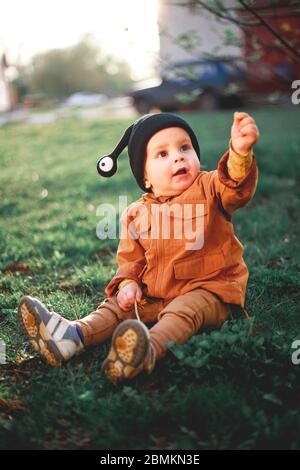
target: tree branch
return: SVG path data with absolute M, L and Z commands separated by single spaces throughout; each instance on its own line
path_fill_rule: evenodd
M 210 6 L 205 2 L 200 0 L 197 0 L 197 4 L 217 17 L 228 21 L 237 25 L 242 30 L 247 34 L 249 31 L 247 28 L 258 26 L 262 26 L 266 28 L 270 33 L 276 37 L 281 44 L 283 44 L 286 49 L 294 55 L 290 55 L 291 59 L 299 64 L 300 53 L 275 30 L 271 27 L 269 23 L 264 20 L 258 13 L 242 0 L 239 0 L 239 2 L 242 6 L 238 11 L 245 11 L 245 9 L 259 21 L 253 22 L 245 22 L 235 18 L 230 15 L 224 14 L 228 9 L 226 6 L 226 10 L 222 5 L 222 12 L 215 9 Z M 168 5 L 179 6 L 187 8 L 189 4 L 182 2 L 177 2 L 167 1 L 163 3 Z M 294 2 L 290 6 L 296 7 Z M 276 45 L 278 51 L 282 50 Z M 271 3 L 267 6 L 271 7 Z M 300 0 L 298 0 L 298 1 L 300 5 Z
M 216 10 L 204 2 L 200 0 L 198 0 L 196 4 L 201 6 L 205 9 L 210 12 L 214 15 L 222 19 L 227 20 L 241 27 L 242 26 L 248 27 L 255 26 L 259 26 L 261 22 L 244 22 L 239 19 L 236 19 L 230 15 L 225 14 L 225 9 L 223 8 L 222 12 Z M 171 2 L 164 2 L 165 4 L 175 6 L 183 7 L 187 8 L 188 4 L 186 3 L 174 2 L 169 1 Z

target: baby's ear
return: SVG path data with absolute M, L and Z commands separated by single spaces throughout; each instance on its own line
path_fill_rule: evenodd
M 151 186 L 150 182 L 149 181 L 145 179 L 144 182 L 144 184 L 146 188 L 150 188 Z

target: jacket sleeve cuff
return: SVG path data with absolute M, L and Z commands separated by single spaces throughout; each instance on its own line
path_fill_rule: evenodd
M 244 177 L 237 181 L 230 178 L 228 171 L 227 164 L 229 156 L 229 151 L 227 151 L 221 158 L 218 164 L 217 170 L 218 174 L 219 181 L 228 187 L 234 189 L 244 187 L 250 185 L 257 177 L 258 168 L 257 167 L 256 158 L 254 154 L 252 156 L 252 163 L 247 173 Z
M 233 180 L 238 181 L 245 177 L 249 170 L 251 166 L 253 158 L 253 152 L 252 147 L 247 154 L 243 155 L 236 153 L 233 147 L 230 139 L 229 152 L 229 157 L 227 163 L 227 169 L 229 177 Z
M 122 289 L 124 287 L 128 284 L 135 282 L 137 282 L 133 280 L 127 278 L 123 280 L 119 283 L 118 288 L 118 290 Z

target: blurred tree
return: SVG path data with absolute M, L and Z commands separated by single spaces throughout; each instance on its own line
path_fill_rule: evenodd
M 132 81 L 130 77 L 130 69 L 127 63 L 112 56 L 105 55 L 94 42 L 90 35 L 86 35 L 75 45 L 67 48 L 51 50 L 35 55 L 28 66 L 19 69 L 19 76 L 15 83 L 22 97 L 26 93 L 41 94 L 48 98 L 62 98 L 79 91 L 85 91 L 97 93 L 103 93 L 112 96 L 120 94 L 126 90 Z

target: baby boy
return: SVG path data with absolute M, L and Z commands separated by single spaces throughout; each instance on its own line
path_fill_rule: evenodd
M 127 145 L 132 174 L 145 194 L 127 207 L 122 216 L 122 230 L 117 254 L 118 270 L 105 289 L 106 298 L 93 313 L 77 321 L 70 321 L 55 312 L 50 312 L 38 299 L 28 296 L 22 298 L 19 307 L 20 318 L 31 343 L 52 366 L 60 365 L 85 347 L 98 344 L 113 336 L 110 352 L 102 364 L 102 374 L 114 383 L 134 377 L 143 370 L 150 373 L 158 360 L 166 355 L 168 340 L 181 345 L 206 326 L 220 327 L 230 314 L 232 306 L 244 307 L 246 288 L 249 273 L 243 258 L 243 247 L 235 235 L 231 220 L 233 212 L 246 204 L 253 196 L 258 182 L 258 170 L 252 147 L 258 140 L 259 132 L 254 119 L 246 113 L 235 112 L 228 151 L 220 159 L 216 171 L 201 171 L 200 150 L 196 135 L 187 122 L 179 116 L 167 113 L 149 114 L 139 119 L 128 128 L 112 153 L 100 159 L 96 167 L 101 176 L 112 177 L 117 170 L 117 159 Z

